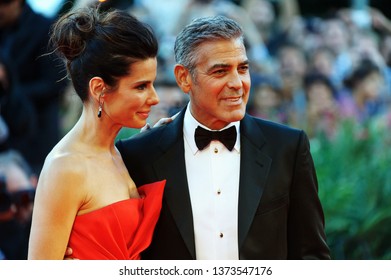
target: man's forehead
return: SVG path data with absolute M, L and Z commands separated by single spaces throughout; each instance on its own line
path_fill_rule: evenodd
M 247 57 L 246 50 L 243 44 L 225 40 L 226 41 L 218 41 L 208 42 L 201 44 L 198 48 L 198 57 L 199 61 L 208 62 L 208 64 L 230 64 L 234 61 L 240 61 L 240 63 L 247 61 Z

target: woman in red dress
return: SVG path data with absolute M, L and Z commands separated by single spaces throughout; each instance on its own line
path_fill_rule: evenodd
M 122 127 L 140 128 L 145 125 L 152 106 L 157 104 L 159 100 L 153 85 L 156 77 L 158 47 L 156 38 L 149 27 L 125 12 L 113 10 L 108 12 L 101 12 L 96 8 L 86 8 L 63 15 L 53 26 L 51 40 L 55 49 L 65 61 L 69 76 L 76 92 L 83 102 L 82 114 L 75 125 L 53 149 L 48 155 L 39 179 L 35 201 L 29 247 L 28 259 L 63 259 L 68 244 L 77 254 L 73 258 L 84 259 L 140 259 L 140 254 L 150 243 L 155 225 L 159 215 L 165 181 L 155 182 L 137 188 L 129 174 L 115 145 L 115 138 Z

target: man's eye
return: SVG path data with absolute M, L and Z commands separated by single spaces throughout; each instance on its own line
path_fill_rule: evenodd
M 240 69 L 240 70 L 244 72 L 249 70 L 249 66 L 247 65 L 243 65 L 245 66 L 241 66 Z
M 224 69 L 221 69 L 217 70 L 213 73 L 218 74 L 222 74 L 226 72 L 226 70 Z

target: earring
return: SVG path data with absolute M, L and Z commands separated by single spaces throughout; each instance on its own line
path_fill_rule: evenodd
M 102 104 L 99 104 L 98 113 L 98 118 L 101 118 L 102 106 Z
M 101 118 L 102 113 L 102 109 L 103 101 L 101 103 L 101 97 L 103 96 L 103 92 L 101 95 L 100 93 L 99 99 L 98 103 L 99 101 L 98 115 L 97 113 L 98 118 Z

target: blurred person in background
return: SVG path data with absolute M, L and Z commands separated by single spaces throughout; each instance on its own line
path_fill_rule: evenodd
M 241 5 L 247 12 L 250 18 L 256 26 L 257 30 L 261 35 L 263 39 L 266 44 L 271 41 L 272 38 L 277 34 L 279 30 L 278 26 L 279 22 L 277 18 L 276 12 L 271 2 L 267 0 L 242 0 Z M 296 2 L 294 1 L 288 1 L 291 2 Z
M 40 173 L 45 157 L 60 137 L 59 118 L 59 112 L 60 100 L 67 81 L 63 79 L 65 68 L 58 62 L 54 61 L 52 56 L 48 54 L 47 50 L 49 30 L 52 20 L 34 12 L 25 0 L 0 0 L 0 91 L 1 113 L 9 128 L 8 147 L 20 151 L 32 167 L 35 173 Z
M 304 119 L 306 103 L 303 86 L 303 79 L 307 69 L 307 62 L 304 50 L 297 44 L 290 42 L 285 42 L 278 50 L 278 73 L 279 84 L 281 91 L 281 105 L 285 113 L 284 123 L 297 127 L 304 123 Z
M 359 123 L 363 124 L 384 112 L 384 106 L 380 97 L 382 88 L 383 88 L 385 83 L 379 67 L 372 61 L 364 58 L 354 69 L 352 73 L 344 80 L 345 90 L 339 92 L 338 99 L 340 109 L 341 117 L 353 119 Z
M 287 41 L 291 41 L 296 40 L 295 43 L 306 44 L 305 36 L 305 32 L 304 20 L 300 13 L 299 5 L 297 0 L 284 1 L 256 0 L 241 0 L 241 5 L 248 14 L 249 17 L 255 25 L 256 29 L 260 34 L 271 56 L 276 57 L 276 52 L 280 45 Z
M 27 253 L 34 197 L 37 180 L 37 176 L 32 171 L 30 167 L 20 153 L 14 150 L 10 150 L 0 153 L 0 259 L 20 260 L 27 259 Z
M 307 100 L 306 113 L 306 120 L 305 129 L 311 139 L 312 138 L 322 134 L 331 139 L 332 139 L 336 132 L 339 119 L 339 112 L 337 100 L 335 96 L 335 90 L 331 82 L 328 77 L 321 73 L 311 72 L 304 77 L 304 83 L 305 95 Z
M 333 83 L 332 77 L 333 73 L 333 65 L 335 57 L 333 52 L 332 51 L 332 50 L 327 47 L 323 46 L 321 46 L 308 53 L 308 67 L 307 72 L 310 73 L 318 73 L 323 75 L 328 78 L 333 85 L 333 86 L 337 88 L 337 84 Z
M 331 78 L 334 84 L 338 86 L 338 87 L 343 85 L 343 81 L 351 71 L 353 67 L 353 60 L 352 56 L 350 52 L 350 47 L 351 35 L 348 31 L 348 29 L 345 22 L 338 17 L 333 16 L 323 20 L 322 26 L 320 32 L 322 39 L 322 45 L 330 49 L 333 53 L 334 57 L 332 74 Z
M 275 80 L 274 82 L 271 78 L 265 77 L 253 77 L 252 88 L 249 103 L 247 107 L 247 112 L 251 115 L 256 117 L 265 119 L 273 121 L 280 123 L 284 123 L 286 119 L 285 112 L 281 106 L 282 98 L 281 91 Z

